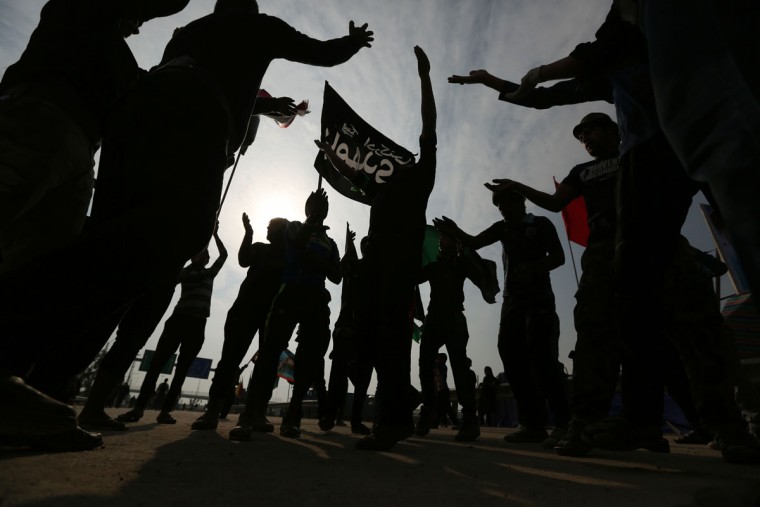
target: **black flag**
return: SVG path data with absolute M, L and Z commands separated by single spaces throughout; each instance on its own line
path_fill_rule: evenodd
M 332 187 L 345 196 L 357 201 L 370 205 L 375 192 L 372 190 L 394 178 L 399 172 L 414 163 L 414 155 L 408 150 L 398 145 L 376 130 L 353 111 L 329 84 L 325 82 L 324 97 L 321 121 L 322 134 L 320 139 L 331 145 L 335 152 L 352 167 L 367 174 L 369 184 L 364 188 L 358 188 L 336 170 L 322 152 L 318 153 L 314 165 L 318 172 Z

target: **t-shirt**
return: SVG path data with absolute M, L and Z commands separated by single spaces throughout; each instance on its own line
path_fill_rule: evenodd
M 181 284 L 181 295 L 173 313 L 179 313 L 188 314 L 200 317 L 208 317 L 210 314 L 210 304 L 213 291 L 213 281 L 221 269 L 227 257 L 226 255 L 220 255 L 218 259 L 208 268 L 200 268 L 196 267 L 191 264 L 183 269 L 179 275 L 178 280 Z
M 507 222 L 503 220 L 495 223 L 477 236 L 486 244 L 490 244 L 500 240 L 502 247 L 502 258 L 505 274 L 504 289 L 504 296 L 553 296 L 549 273 L 544 271 L 518 277 L 514 275 L 514 270 L 522 264 L 542 259 L 550 252 L 562 249 L 555 227 L 548 218 L 526 214 L 521 221 L 514 223 Z
M 619 168 L 618 158 L 613 158 L 594 160 L 575 166 L 566 177 L 562 180 L 562 184 L 572 187 L 578 196 L 583 196 L 586 204 L 590 234 L 590 241 L 608 237 L 615 234 L 616 214 L 615 187 Z
M 310 261 L 310 257 L 319 257 L 334 269 L 339 271 L 340 257 L 337 245 L 326 233 L 324 228 L 317 229 L 310 236 L 304 246 L 297 245 L 296 239 L 304 224 L 297 221 L 291 221 L 285 231 L 286 237 L 286 265 L 282 279 L 283 283 L 315 288 L 325 288 L 326 273 L 323 266 Z
M 422 248 L 425 232 L 427 203 L 435 183 L 436 167 L 436 136 L 431 139 L 420 138 L 420 157 L 414 165 L 399 172 L 398 176 L 390 181 L 379 186 L 371 207 L 368 237 L 364 257 L 367 263 L 396 263 L 400 267 L 418 269 L 421 263 Z
M 467 275 L 464 264 L 459 257 L 448 259 L 440 258 L 422 267 L 422 274 L 420 281 L 428 281 L 430 285 L 430 300 L 427 313 L 451 311 L 455 312 L 464 310 L 463 304 L 465 299 L 463 287 Z
M 252 304 L 256 302 L 271 302 L 281 284 L 285 265 L 285 248 L 277 249 L 272 244 L 256 242 L 244 249 L 239 256 L 241 263 L 249 266 L 246 277 L 242 283 L 237 299 L 244 299 Z

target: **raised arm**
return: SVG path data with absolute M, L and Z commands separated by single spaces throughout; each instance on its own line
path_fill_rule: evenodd
M 578 196 L 577 192 L 571 185 L 560 184 L 553 195 L 535 189 L 527 185 L 508 179 L 494 179 L 492 183 L 485 183 L 486 188 L 494 192 L 505 191 L 513 191 L 522 195 L 534 204 L 546 210 L 554 212 L 558 212 L 565 208 L 574 198 Z
M 216 260 L 208 270 L 212 272 L 216 276 L 223 266 L 228 256 L 228 253 L 225 247 L 218 234 L 218 221 L 214 231 L 213 237 L 220 256 Z
M 242 219 L 245 232 L 238 253 L 238 262 L 241 267 L 248 267 L 253 263 L 250 255 L 250 250 L 253 243 L 253 232 L 248 215 L 243 212 Z
M 421 106 L 422 128 L 421 137 L 425 139 L 434 139 L 436 135 L 436 129 L 437 115 L 431 80 L 430 79 L 430 63 L 428 58 L 424 51 L 419 46 L 415 46 L 414 50 L 418 63 L 418 70 L 421 86 Z

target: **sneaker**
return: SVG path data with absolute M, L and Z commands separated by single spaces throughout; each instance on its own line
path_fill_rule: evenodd
M 176 420 L 170 413 L 160 412 L 156 419 L 156 421 L 160 424 L 176 424 Z
M 620 417 L 610 417 L 587 426 L 580 437 L 589 445 L 607 450 L 618 451 L 631 451 L 637 449 L 643 449 L 658 453 L 670 453 L 670 447 L 668 441 L 663 438 L 661 428 L 655 425 L 640 426 L 632 424 Z
M 760 442 L 742 428 L 723 429 L 716 431 L 715 438 L 716 446 L 721 453 L 725 462 L 737 464 L 760 464 Z
M 594 447 L 586 442 L 585 442 L 581 436 L 581 429 L 576 429 L 570 428 L 554 447 L 555 453 L 561 456 L 574 457 L 582 457 L 589 453 Z
M 335 426 L 336 424 L 334 420 L 335 419 L 325 417 L 321 417 L 318 422 L 319 428 L 323 431 L 328 431 L 332 430 Z
M 282 425 L 279 431 L 281 436 L 289 438 L 300 438 L 302 431 L 301 429 L 295 426 L 291 425 Z
M 380 426 L 376 427 L 373 433 L 357 441 L 354 447 L 358 450 L 388 451 L 394 447 L 396 443 L 409 437 L 414 433 L 414 425 L 407 426 Z
M 144 412 L 140 409 L 133 409 L 116 417 L 116 421 L 123 422 L 138 422 L 143 416 Z
M 542 443 L 548 436 L 548 434 L 544 428 L 533 428 L 520 426 L 517 432 L 505 435 L 503 440 L 509 443 Z
M 563 439 L 567 432 L 567 427 L 555 427 L 546 439 L 543 440 L 542 444 L 543 448 L 548 449 L 553 449 L 558 445 L 559 441 Z
M 370 435 L 372 433 L 371 429 L 362 423 L 357 423 L 359 424 L 352 424 L 351 427 L 351 432 L 354 434 L 366 435 Z
M 191 430 L 216 430 L 218 426 L 218 419 L 213 416 L 207 412 L 194 421 L 191 426 Z
M 474 423 L 463 423 L 461 427 L 457 433 L 454 437 L 454 440 L 462 442 L 467 441 L 473 441 L 477 439 L 480 435 L 480 430 L 479 425 L 476 420 Z

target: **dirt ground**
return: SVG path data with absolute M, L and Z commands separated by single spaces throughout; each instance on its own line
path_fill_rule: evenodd
M 342 426 L 330 432 L 320 432 L 315 420 L 304 420 L 304 436 L 297 440 L 280 437 L 278 433 L 255 435 L 252 442 L 231 442 L 226 437 L 235 420 L 222 421 L 216 432 L 200 432 L 189 429 L 198 412 L 174 412 L 179 422 L 172 426 L 155 424 L 156 411 L 147 411 L 144 419 L 123 433 L 106 433 L 104 448 L 82 453 L 48 454 L 0 447 L 0 506 L 11 506 L 215 506 L 220 505 L 293 506 L 486 506 L 496 505 L 533 506 L 760 506 L 760 467 L 723 464 L 719 454 L 705 446 L 673 446 L 669 456 L 641 451 L 626 453 L 595 451 L 586 458 L 563 458 L 537 444 L 505 444 L 502 436 L 514 430 L 485 428 L 478 442 L 456 443 L 453 429 L 435 429 L 427 436 L 400 443 L 390 452 L 356 451 L 353 445 L 357 438 Z

